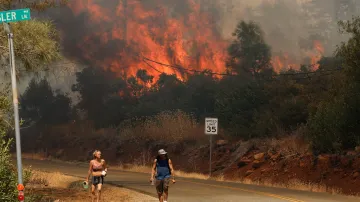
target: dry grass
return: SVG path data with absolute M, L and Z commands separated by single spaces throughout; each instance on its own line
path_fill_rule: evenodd
M 196 121 L 192 116 L 185 113 L 181 111 L 177 111 L 173 112 L 162 112 L 159 114 L 152 117 L 147 118 L 144 120 L 133 120 L 123 123 L 119 128 L 119 132 L 123 139 L 131 139 L 135 137 L 140 139 L 144 137 L 162 140 L 167 142 L 174 143 L 180 142 L 186 139 L 192 139 L 196 140 L 200 139 L 204 137 L 203 133 L 203 129 Z M 201 132 L 198 131 L 201 130 Z
M 41 153 L 39 152 L 37 153 L 23 153 L 21 154 L 23 158 L 33 159 L 40 160 L 46 160 L 47 158 L 46 154 L 42 152 Z M 16 156 L 16 154 L 13 154 L 13 156 Z
M 117 167 L 117 169 L 125 171 L 135 172 L 142 173 L 146 173 L 151 174 L 151 168 L 150 166 L 140 165 L 130 165 L 128 164 Z M 175 176 L 186 178 L 201 179 L 206 180 L 204 179 L 209 179 L 208 175 L 206 175 L 198 173 L 189 173 L 178 170 L 175 171 Z
M 67 188 L 71 183 L 75 181 L 80 180 L 80 178 L 73 177 L 71 176 L 67 176 L 57 172 L 50 173 L 41 171 L 32 171 L 32 176 L 30 180 L 29 185 L 33 185 L 48 186 L 54 188 Z
M 302 136 L 297 134 L 293 134 L 295 135 L 286 136 L 279 138 L 258 139 L 254 139 L 250 140 L 251 144 L 256 148 L 259 148 L 263 151 L 273 151 L 278 152 L 284 155 L 285 156 L 290 156 L 296 154 L 305 154 L 311 151 L 310 149 L 310 145 L 306 142 Z
M 68 176 L 57 172 L 53 173 L 44 172 L 35 170 L 27 186 L 27 189 L 31 190 L 32 193 L 43 195 L 43 202 L 47 201 L 66 202 L 81 202 L 90 200 L 90 189 L 86 190 L 83 189 L 81 183 L 81 179 L 76 177 Z M 102 193 L 102 197 L 103 201 L 114 202 L 123 202 L 138 201 L 151 202 L 155 202 L 158 200 L 156 198 L 141 194 L 134 191 L 128 190 L 124 188 L 120 188 L 109 185 L 104 185 Z
M 286 184 L 284 183 L 277 183 L 254 181 L 250 179 L 246 178 L 240 181 L 235 181 L 236 182 L 246 184 L 257 185 L 270 187 L 283 188 L 291 189 L 296 190 L 324 193 L 327 192 L 327 193 L 336 194 L 341 194 L 341 190 L 340 189 L 332 188 L 327 187 L 329 186 L 312 183 L 305 183 L 298 179 L 293 179 L 289 180 Z M 235 182 L 234 181 L 230 181 L 233 182 Z

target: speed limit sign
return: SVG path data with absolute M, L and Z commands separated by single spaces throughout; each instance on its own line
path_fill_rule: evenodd
M 205 118 L 205 134 L 208 135 L 217 135 L 218 133 L 218 118 Z

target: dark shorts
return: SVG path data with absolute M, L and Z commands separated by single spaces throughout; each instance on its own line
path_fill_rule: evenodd
M 167 191 L 169 186 L 170 178 L 166 178 L 162 180 L 156 180 L 156 189 L 159 194 L 161 194 L 165 191 Z
M 96 185 L 101 184 L 105 183 L 104 182 L 104 177 L 102 176 L 93 176 L 92 179 L 92 184 L 96 186 Z

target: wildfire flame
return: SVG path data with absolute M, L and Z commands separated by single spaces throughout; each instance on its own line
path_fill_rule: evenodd
M 83 14 L 88 15 L 88 27 L 92 30 L 90 34 L 81 41 L 77 41 L 78 46 L 83 53 L 83 57 L 92 63 L 105 69 L 109 68 L 120 75 L 135 76 L 139 69 L 146 69 L 149 74 L 154 76 L 155 82 L 161 73 L 174 74 L 180 79 L 185 79 L 188 72 L 167 66 L 154 63 L 150 61 L 144 62 L 142 56 L 164 64 L 179 65 L 189 69 L 200 70 L 208 69 L 218 73 L 223 73 L 225 70 L 225 63 L 227 55 L 226 51 L 230 41 L 223 39 L 210 13 L 201 10 L 200 5 L 193 0 L 181 0 L 187 2 L 189 9 L 186 14 L 180 15 L 173 11 L 173 8 L 165 5 L 168 0 L 153 0 L 151 5 L 145 1 L 131 0 L 114 0 L 111 4 L 115 6 L 102 7 L 96 0 L 77 0 L 70 2 L 69 6 L 75 16 L 79 16 Z M 272 64 L 276 72 L 286 68 L 299 69 L 300 64 L 286 54 L 276 55 L 272 58 Z M 319 68 L 316 64 L 324 53 L 324 49 L 319 41 L 314 41 L 313 50 L 306 52 L 305 55 L 311 59 L 314 69 Z M 99 59 L 98 52 L 105 52 L 109 47 L 113 52 L 110 54 L 103 53 Z
M 211 21 L 211 15 L 200 10 L 200 6 L 192 0 L 187 0 L 190 10 L 188 15 L 173 17 L 170 9 L 161 3 L 163 0 L 153 1 L 158 3 L 155 9 L 146 7 L 142 1 L 131 0 L 123 1 L 119 1 L 115 9 L 110 10 L 102 7 L 97 4 L 92 0 L 77 0 L 71 2 L 70 7 L 75 15 L 79 15 L 83 13 L 90 13 L 89 23 L 102 28 L 93 33 L 78 44 L 84 52 L 87 59 L 104 68 L 108 68 L 120 74 L 135 75 L 138 69 L 146 69 L 149 74 L 155 76 L 155 81 L 162 72 L 169 74 L 176 74 L 178 78 L 183 78 L 187 75 L 177 69 L 149 62 L 149 65 L 143 62 L 139 56 L 141 55 L 152 60 L 167 64 L 179 65 L 189 68 L 199 70 L 209 69 L 215 72 L 223 72 L 225 68 L 226 50 L 228 43 L 220 37 L 222 36 L 213 29 L 217 26 Z M 105 57 L 101 60 L 94 60 L 95 56 L 90 50 L 96 50 L 96 46 L 104 46 L 111 45 L 114 41 L 123 42 L 121 47 L 117 48 L 116 57 Z M 111 23 L 111 28 L 106 30 L 106 23 Z M 94 38 L 100 38 L 97 44 L 93 42 Z
M 295 63 L 296 59 L 294 58 L 290 58 L 288 54 L 286 53 L 284 54 L 279 56 L 279 55 L 273 57 L 272 60 L 272 64 L 275 71 L 278 72 L 285 69 L 286 70 L 292 68 L 290 69 L 299 70 L 300 68 L 300 63 Z M 320 41 L 313 41 L 313 49 L 311 50 L 307 50 L 303 55 L 308 58 L 310 59 L 309 64 L 312 68 L 309 69 L 313 71 L 317 70 L 319 66 L 318 62 L 322 57 L 323 56 L 325 51 L 323 46 Z
M 316 63 L 320 60 L 324 53 L 324 48 L 320 41 L 314 41 L 314 52 L 311 54 L 310 52 L 311 64 L 313 64 L 313 70 L 317 70 L 319 68 L 319 64 Z

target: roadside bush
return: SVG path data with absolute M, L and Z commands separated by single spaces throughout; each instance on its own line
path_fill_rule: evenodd
M 12 164 L 11 163 L 11 157 L 9 152 L 11 141 L 12 140 L 5 140 L 4 135 L 5 137 L 5 132 L 0 132 L 0 201 L 9 201 L 7 202 L 17 201 L 17 193 L 16 189 L 17 183 L 17 178 L 16 173 Z
M 14 140 L 6 138 L 6 132 L 8 128 L 12 125 L 11 121 L 11 104 L 6 96 L 0 95 L 0 201 L 14 202 L 18 201 L 17 196 L 17 172 L 16 167 L 12 164 L 11 159 L 10 148 L 13 141 Z M 31 193 L 27 194 L 25 189 L 25 196 L 27 202 L 38 202 L 41 198 Z M 25 187 L 31 176 L 31 170 L 25 169 L 23 173 L 23 182 Z
M 358 122 L 359 120 L 358 113 L 360 109 L 356 103 L 354 103 L 357 99 L 353 97 L 351 99 L 346 99 L 343 97 L 341 98 L 335 99 L 332 102 L 326 103 L 320 106 L 315 114 L 310 117 L 308 124 L 308 130 L 309 132 L 307 136 L 311 143 L 312 147 L 314 151 L 322 153 L 329 152 L 333 153 L 340 152 L 345 149 L 352 149 L 360 143 L 359 139 L 360 137 L 358 134 L 359 128 Z
M 6 140 L 4 132 L 0 132 L 0 201 L 13 202 L 18 202 L 17 195 L 18 193 L 16 188 L 18 179 L 17 176 L 17 171 L 15 166 L 11 162 L 10 147 L 13 139 Z M 29 192 L 25 191 L 26 202 L 39 202 L 42 197 L 34 193 Z M 29 169 L 23 169 L 23 183 L 25 187 L 29 181 L 32 175 L 32 171 Z

